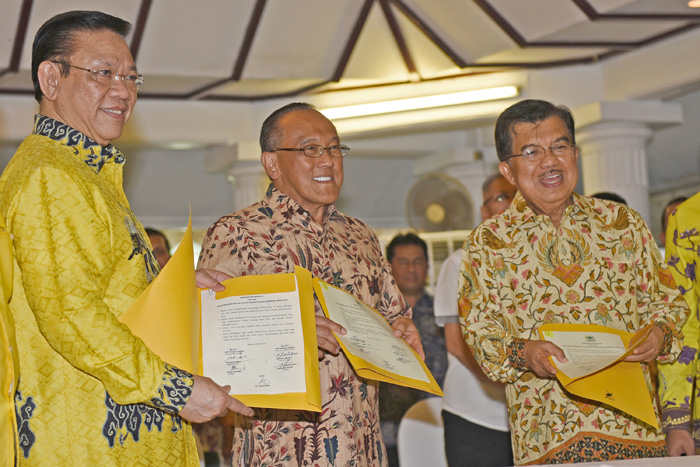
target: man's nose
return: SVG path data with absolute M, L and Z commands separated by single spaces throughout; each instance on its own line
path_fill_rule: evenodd
M 121 76 L 117 79 L 113 80 L 110 86 L 110 94 L 115 95 L 113 96 L 118 96 L 124 99 L 128 99 L 132 96 L 132 92 L 127 85 L 123 78 Z

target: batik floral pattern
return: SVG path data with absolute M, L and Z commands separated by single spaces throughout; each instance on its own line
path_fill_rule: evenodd
M 535 215 L 520 194 L 508 210 L 479 226 L 469 238 L 464 254 L 460 282 L 460 318 L 468 340 L 482 368 L 491 379 L 505 382 L 516 465 L 554 461 L 579 462 L 592 460 L 660 456 L 665 454 L 663 433 L 619 411 L 593 401 L 580 399 L 566 392 L 556 379 L 541 379 L 527 368 L 523 354 L 525 341 L 538 338 L 537 328 L 545 323 L 599 324 L 632 332 L 649 323 L 657 324 L 667 335 L 659 360 L 673 360 L 680 351 L 680 326 L 688 309 L 676 290 L 648 229 L 639 215 L 624 205 L 574 195 L 574 204 L 565 210 L 558 229 L 548 217 Z M 653 393 L 646 365 L 642 366 L 647 379 L 650 398 Z
M 314 276 L 349 292 L 370 306 L 380 311 L 389 321 L 408 313 L 408 306 L 398 291 L 376 237 L 364 223 L 344 215 L 331 206 L 326 207 L 322 224 L 317 223 L 305 209 L 271 185 L 263 201 L 219 220 L 209 230 L 202 247 L 199 266 L 216 269 L 235 276 L 292 272 L 295 265 L 309 269 Z M 237 417 L 232 449 L 233 465 L 238 466 L 242 457 L 245 466 L 386 466 L 385 449 L 380 435 L 377 397 L 378 383 L 358 377 L 341 351 L 339 356 L 327 355 L 319 362 L 323 408 L 320 413 L 297 411 L 258 409 L 253 418 Z M 321 315 L 320 305 L 316 302 L 316 313 Z

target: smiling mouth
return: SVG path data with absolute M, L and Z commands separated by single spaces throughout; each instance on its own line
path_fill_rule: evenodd
M 123 110 L 105 109 L 101 109 L 104 111 L 111 114 L 120 116 L 124 114 L 125 111 Z
M 539 182 L 546 186 L 555 185 L 562 181 L 564 176 L 563 172 L 559 171 L 550 171 L 540 177 Z
M 319 182 L 327 182 L 332 180 L 332 177 L 313 177 L 313 180 Z

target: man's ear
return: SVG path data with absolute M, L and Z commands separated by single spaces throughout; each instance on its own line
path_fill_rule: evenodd
M 511 168 L 508 162 L 506 161 L 501 161 L 503 162 L 499 162 L 498 169 L 499 167 L 499 172 L 506 178 L 508 182 L 515 186 L 518 186 L 515 184 L 515 180 L 512 173 Z
M 279 178 L 281 174 L 281 172 L 278 164 L 277 153 L 265 151 L 261 155 L 261 161 L 264 168 L 267 174 L 271 180 L 275 180 Z
M 44 61 L 39 64 L 37 73 L 39 85 L 43 95 L 43 99 L 50 101 L 56 100 L 57 96 L 59 81 L 61 77 L 61 65 L 59 64 L 48 61 Z

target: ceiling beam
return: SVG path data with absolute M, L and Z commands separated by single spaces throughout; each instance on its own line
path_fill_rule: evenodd
M 135 62 L 138 55 L 145 30 L 146 22 L 152 6 L 152 0 L 142 0 L 138 15 L 135 23 L 130 49 L 132 56 Z
M 408 69 L 409 73 L 417 74 L 417 69 L 414 61 L 411 55 L 400 27 L 394 15 L 388 0 L 379 0 L 382 10 L 399 49 L 407 69 Z
M 334 72 L 331 78 L 331 82 L 337 82 L 341 79 L 353 50 L 366 21 L 374 0 L 365 0 L 353 27 L 353 28 L 343 51 L 339 59 Z

